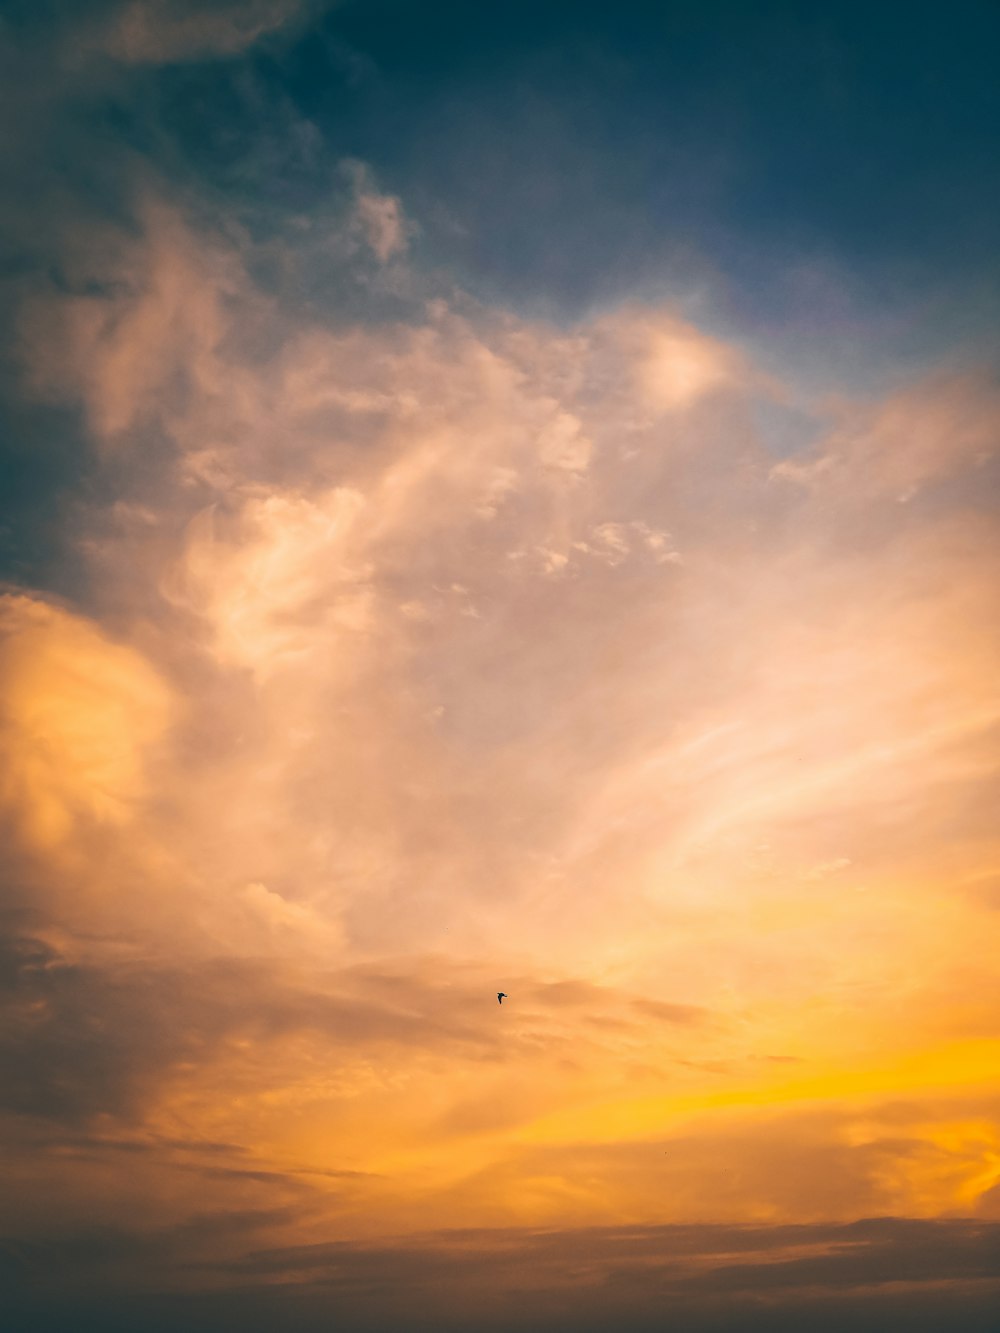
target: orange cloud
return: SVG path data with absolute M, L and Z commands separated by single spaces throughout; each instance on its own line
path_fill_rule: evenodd
M 142 238 L 106 266 L 106 296 L 51 297 L 24 318 L 35 385 L 83 406 L 95 443 L 114 447 L 118 495 L 86 515 L 85 570 L 114 629 L 26 596 L 4 602 L 5 799 L 36 856 L 9 968 L 31 1001 L 11 1027 L 9 1116 L 34 1115 L 63 1145 L 35 1144 L 21 1187 L 65 1173 L 80 1217 L 99 1192 L 108 1222 L 131 1227 L 146 1203 L 167 1231 L 192 1217 L 205 1181 L 224 1215 L 212 1261 L 238 1269 L 251 1243 L 293 1269 L 309 1247 L 397 1237 L 408 1254 L 426 1228 L 822 1224 L 891 1211 L 932 1219 L 996 1208 L 996 835 L 996 538 L 983 486 L 996 402 L 976 377 L 919 384 L 876 405 L 838 404 L 815 445 L 777 465 L 754 405 L 783 397 L 742 352 L 664 312 L 622 311 L 568 331 L 442 299 L 413 324 L 345 325 L 292 316 L 252 284 L 246 252 L 168 210 L 147 207 Z M 366 185 L 343 219 L 349 261 L 405 274 L 405 217 Z M 76 847 L 75 907 L 44 890 L 65 873 L 64 847 Z M 108 832 L 94 865 L 90 827 Z
M 0 745 L 3 757 L 3 802 L 12 810 L 32 844 L 48 848 L 67 841 L 81 822 L 120 825 L 134 819 L 149 788 L 146 761 L 151 750 L 164 736 L 176 710 L 168 687 L 152 666 L 131 647 L 112 642 L 96 625 L 55 605 L 16 595 L 0 597 Z

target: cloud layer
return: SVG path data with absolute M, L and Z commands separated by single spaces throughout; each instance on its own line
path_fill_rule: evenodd
M 0 1223 L 13 1297 L 54 1329 L 85 1287 L 102 1328 L 237 1319 L 313 1328 L 336 1314 L 374 1329 L 417 1307 L 429 1327 L 446 1318 L 430 1288 L 447 1290 L 449 1319 L 563 1326 L 651 1326 L 666 1301 L 694 1328 L 802 1325 L 941 1327 L 945 1301 L 985 1328 L 1000 1207 L 997 769 L 997 384 L 986 371 L 940 366 L 869 396 L 848 385 L 821 396 L 669 300 L 623 302 L 577 321 L 549 322 L 475 299 L 420 257 L 420 226 L 369 166 L 347 156 L 330 163 L 330 206 L 251 226 L 235 206 L 123 162 L 123 211 L 51 226 L 60 266 L 23 279 L 15 332 L 20 407 L 77 440 L 88 480 L 64 500 L 65 581 L 10 584 L 0 597 L 0 810 L 9 866 L 0 897 L 0 1130 L 16 1164 Z M 307 15 L 304 5 L 133 5 L 103 9 L 92 24 L 115 68 L 232 59 Z

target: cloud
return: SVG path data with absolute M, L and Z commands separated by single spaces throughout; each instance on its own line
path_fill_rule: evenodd
M 116 58 L 132 64 L 162 64 L 190 60 L 231 58 L 241 54 L 263 37 L 301 18 L 309 7 L 309 0 L 217 0 L 194 4 L 189 0 L 128 0 L 108 25 L 105 37 L 106 49 Z
M 246 500 L 236 525 L 224 535 L 212 509 L 204 511 L 190 522 L 182 569 L 171 577 L 171 599 L 199 613 L 211 628 L 214 655 L 223 667 L 250 668 L 262 675 L 282 670 L 283 665 L 313 651 L 323 639 L 364 634 L 373 616 L 365 565 L 358 563 L 356 529 L 367 519 L 364 495 L 350 488 L 336 488 L 328 494 L 312 498 L 281 493 Z M 316 586 L 317 567 L 325 571 L 323 594 Z
M 988 372 L 929 365 L 859 394 L 834 363 L 885 364 L 893 317 L 863 323 L 857 274 L 802 286 L 810 335 L 795 352 L 758 300 L 738 337 L 738 304 L 694 257 L 679 281 L 633 267 L 635 227 L 616 211 L 549 209 L 555 143 L 532 97 L 499 98 L 512 152 L 490 143 L 451 65 L 472 30 L 423 13 L 411 44 L 402 7 L 351 6 L 307 30 L 326 4 L 95 0 L 57 22 L 45 4 L 9 23 L 8 134 L 0 152 L 17 185 L 1 223 L 16 245 L 5 283 L 16 385 L 4 431 L 46 502 L 20 519 L 35 554 L 0 596 L 0 1145 L 0 1278 L 7 1321 L 35 1329 L 480 1328 L 766 1329 L 985 1329 L 995 1309 L 1000 1111 L 997 1090 L 997 845 L 996 386 Z M 427 102 L 399 101 L 394 62 L 425 41 L 436 63 Z M 558 288 L 642 291 L 643 299 L 543 318 Z M 528 254 L 548 258 L 520 309 L 491 298 Z M 468 154 L 435 159 L 436 124 L 451 107 Z M 577 261 L 596 244 L 623 258 L 594 285 Z M 498 287 L 464 291 L 454 275 L 484 257 Z M 683 210 L 708 179 L 699 164 L 673 197 Z M 474 205 L 456 218 L 452 172 Z M 597 178 L 579 158 L 583 200 Z M 525 161 L 539 195 L 525 209 Z
M 179 632 L 196 730 L 212 710 L 212 745 L 177 797 L 189 810 L 187 856 L 240 894 L 254 882 L 313 912 L 345 913 L 356 932 L 392 902 L 383 924 L 395 946 L 436 919 L 426 902 L 467 901 L 452 886 L 479 882 L 465 925 L 449 922 L 471 945 L 492 896 L 516 895 L 539 949 L 574 954 L 612 905 L 601 885 L 607 859 L 632 886 L 637 920 L 671 903 L 716 902 L 707 883 L 748 882 L 750 850 L 773 832 L 771 914 L 835 911 L 827 895 L 792 907 L 780 877 L 798 884 L 818 867 L 850 860 L 850 889 L 867 879 L 887 827 L 949 784 L 986 780 L 978 746 L 990 724 L 986 528 L 952 521 L 947 506 L 916 519 L 895 501 L 860 548 L 871 492 L 842 486 L 817 464 L 810 487 L 775 487 L 765 442 L 748 433 L 746 413 L 765 385 L 741 355 L 670 315 L 627 312 L 567 332 L 438 301 L 417 324 L 339 327 L 291 314 L 250 280 L 253 252 L 161 205 L 144 204 L 141 237 L 94 275 L 96 295 L 47 297 L 26 319 L 36 381 L 84 402 L 92 430 L 142 489 L 155 435 L 171 441 L 150 524 L 148 498 L 103 516 L 89 547 L 92 570 L 161 627 L 160 653 Z M 671 399 L 669 429 L 635 388 L 654 344 L 661 361 L 715 366 L 703 388 Z M 983 391 L 970 379 L 948 390 L 951 407 L 913 438 L 922 458 L 946 447 L 956 413 L 977 421 Z M 890 434 L 870 446 L 878 456 L 908 449 L 899 405 Z M 851 810 L 853 836 L 828 849 L 823 825 Z M 222 812 L 227 836 L 212 836 L 193 807 Z M 840 427 L 815 452 L 837 459 L 845 448 Z M 815 829 L 816 855 L 797 849 L 805 828 Z M 974 477 L 981 451 L 971 445 L 961 455 Z M 940 569 L 955 571 L 947 589 L 933 592 Z M 810 970 L 781 965 L 804 986 Z M 686 985 L 704 985 L 676 958 Z
M 38 391 L 55 397 L 69 396 L 83 402 L 92 434 L 100 441 L 112 441 L 133 427 L 147 427 L 186 386 L 211 392 L 212 379 L 219 374 L 217 349 L 228 325 L 222 305 L 239 280 L 239 260 L 210 247 L 191 245 L 191 238 L 176 210 L 152 200 L 142 207 L 143 242 L 115 235 L 112 268 L 104 268 L 103 279 L 108 285 L 101 295 L 42 296 L 27 309 L 24 336 L 31 376 Z
M 886 1217 L 866 1219 L 840 1226 L 732 1227 L 721 1226 L 596 1228 L 578 1231 L 482 1230 L 415 1238 L 406 1249 L 377 1251 L 346 1243 L 250 1255 L 244 1266 L 247 1272 L 282 1271 L 301 1274 L 327 1268 L 334 1281 L 368 1283 L 372 1278 L 364 1270 L 396 1262 L 413 1283 L 433 1285 L 448 1270 L 484 1265 L 509 1279 L 518 1266 L 549 1271 L 550 1281 L 563 1267 L 587 1271 L 591 1287 L 602 1267 L 607 1278 L 621 1282 L 628 1270 L 666 1286 L 714 1288 L 717 1282 L 731 1290 L 830 1287 L 840 1289 L 906 1280 L 929 1284 L 955 1278 L 996 1280 L 992 1260 L 999 1234 L 997 1226 L 968 1220 L 928 1221 Z M 733 1255 L 752 1256 L 756 1262 L 738 1265 L 727 1262 Z
M 637 366 L 637 380 L 641 393 L 652 408 L 662 411 L 686 410 L 705 396 L 745 380 L 747 368 L 737 353 L 720 342 L 703 335 L 695 335 L 681 323 L 662 318 L 649 321 L 646 346 Z
M 344 163 L 344 169 L 351 181 L 355 195 L 353 223 L 381 264 L 386 264 L 395 256 L 403 254 L 407 250 L 409 234 L 414 228 L 406 219 L 400 199 L 378 191 L 365 164 L 355 161 Z
M 30 842 L 47 848 L 65 842 L 83 822 L 120 826 L 134 818 L 147 791 L 146 758 L 165 734 L 177 711 L 168 684 L 134 648 L 113 642 L 98 627 L 60 607 L 21 595 L 8 594 L 0 598 L 0 744 L 3 755 L 4 777 L 0 800 L 15 816 Z
M 813 452 L 781 461 L 773 468 L 773 476 L 820 489 L 826 498 L 837 494 L 851 503 L 884 499 L 902 504 L 911 503 L 916 496 L 957 476 L 964 476 L 968 485 L 987 475 L 996 454 L 996 427 L 1000 405 L 994 385 L 985 377 L 937 374 L 922 383 L 905 387 L 874 407 L 845 409 L 841 425 Z
M 100 1267 L 109 1292 L 134 1263 L 138 1292 L 218 1281 L 235 1309 L 261 1274 L 302 1290 L 302 1320 L 329 1318 L 331 1295 L 359 1321 L 397 1318 L 378 1290 L 417 1292 L 437 1273 L 465 1322 L 486 1290 L 501 1323 L 536 1298 L 542 1325 L 581 1314 L 572 1292 L 594 1295 L 595 1327 L 624 1302 L 638 1326 L 666 1297 L 711 1325 L 724 1299 L 800 1312 L 815 1294 L 918 1282 L 929 1235 L 942 1245 L 934 1278 L 963 1300 L 985 1281 L 977 1221 L 931 1231 L 841 1230 L 861 1214 L 898 1213 L 925 1220 L 995 1210 L 995 948 L 980 886 L 996 864 L 995 536 L 984 486 L 995 405 L 985 378 L 928 379 L 876 403 L 809 404 L 818 436 L 777 465 L 765 411 L 798 393 L 669 307 L 608 312 L 566 328 L 480 305 L 421 271 L 402 202 L 349 168 L 351 188 L 326 215 L 267 231 L 145 184 L 130 222 L 90 229 L 71 280 L 32 283 L 20 325 L 29 392 L 80 415 L 97 481 L 73 506 L 79 600 L 71 609 L 30 591 L 5 597 L 0 681 L 13 871 L 4 940 L 3 1136 L 20 1146 L 18 1193 L 36 1200 L 62 1182 L 61 1218 L 8 1219 L 14 1266 Z M 354 305 L 304 299 L 300 282 L 320 254 Z M 90 1247 L 73 1236 L 98 1199 L 102 1229 Z
M 390 1328 L 406 1307 L 442 1327 L 465 1326 L 471 1317 L 484 1327 L 505 1327 L 529 1317 L 538 1329 L 601 1328 L 609 1318 L 624 1317 L 639 1329 L 654 1327 L 653 1305 L 668 1302 L 689 1328 L 715 1330 L 731 1326 L 733 1297 L 739 1297 L 741 1327 L 783 1330 L 808 1317 L 819 1328 L 839 1328 L 846 1317 L 855 1326 L 875 1330 L 885 1318 L 903 1318 L 920 1328 L 943 1328 L 948 1317 L 982 1318 L 997 1294 L 994 1271 L 995 1229 L 965 1221 L 922 1223 L 884 1217 L 841 1227 L 674 1228 L 616 1227 L 541 1232 L 529 1229 L 426 1234 L 404 1243 L 354 1241 L 251 1252 L 222 1270 L 247 1285 L 213 1298 L 193 1292 L 166 1297 L 168 1318 L 205 1328 L 223 1310 L 250 1328 L 266 1327 L 281 1305 L 296 1328 L 316 1329 L 335 1312 L 358 1328 Z M 23 1262 L 60 1262 L 62 1282 L 71 1282 L 87 1251 L 65 1241 L 60 1248 L 24 1253 Z M 143 1248 L 111 1235 L 103 1254 L 119 1249 L 142 1262 Z M 199 1227 L 179 1229 L 169 1238 L 177 1249 L 198 1239 Z M 146 1313 L 150 1298 L 144 1294 L 132 1306 Z M 212 1218 L 198 1219 L 207 1234 Z

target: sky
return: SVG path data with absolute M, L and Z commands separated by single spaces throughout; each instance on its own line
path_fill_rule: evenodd
M 452 0 L 7 0 L 0 8 L 0 496 L 0 1154 L 0 1295 L 19 1333 L 420 1330 L 819 1333 L 996 1333 L 1000 1326 L 1000 530 L 997 6 L 520 0 L 474 6 Z

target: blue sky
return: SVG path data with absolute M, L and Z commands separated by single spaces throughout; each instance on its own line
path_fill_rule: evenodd
M 386 188 L 405 197 L 429 261 L 445 266 L 478 294 L 572 318 L 598 304 L 710 277 L 720 314 L 748 324 L 801 316 L 812 271 L 828 274 L 869 317 L 928 298 L 947 321 L 960 318 L 947 304 L 972 299 L 973 314 L 995 296 L 997 191 L 994 152 L 1000 114 L 992 61 L 1000 20 L 991 4 L 881 5 L 512 3 L 504 6 L 347 0 L 290 31 L 278 29 L 247 49 L 158 64 L 71 70 L 67 103 L 44 119 L 46 154 L 40 187 L 56 163 L 93 206 L 112 208 L 120 188 L 119 157 L 128 149 L 168 178 L 229 197 L 263 220 L 327 206 L 337 184 L 330 160 L 354 156 L 368 163 Z M 13 7 L 15 36 L 44 53 L 55 29 L 41 6 Z M 84 8 L 56 6 L 55 13 L 81 27 Z
M 502 6 L 348 0 L 318 7 L 237 50 L 188 49 L 182 59 L 125 64 L 87 52 L 87 35 L 114 16 L 115 5 L 9 4 L 5 16 L 11 126 L 3 149 L 10 185 L 5 216 L 9 310 L 27 283 L 67 280 L 66 219 L 128 219 L 136 180 L 145 177 L 262 237 L 287 235 L 291 221 L 332 215 L 344 205 L 343 159 L 365 161 L 383 188 L 405 199 L 421 268 L 489 303 L 567 323 L 624 301 L 674 304 L 815 392 L 847 381 L 863 391 L 933 363 L 973 364 L 996 355 L 1000 190 L 994 161 L 1000 118 L 993 54 L 1000 39 L 1000 16 L 990 3 L 806 6 L 795 4 L 512 3 Z M 15 495 L 42 521 L 64 479 L 82 480 L 83 453 L 63 448 L 40 464 L 31 440 L 48 422 L 7 377 L 5 466 Z M 342 280 L 315 267 L 300 291 L 284 276 L 283 297 L 307 302 L 320 317 L 407 317 L 414 309 L 399 297 L 355 305 Z M 23 521 L 2 557 L 8 570 L 42 554 Z

